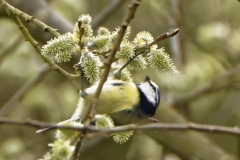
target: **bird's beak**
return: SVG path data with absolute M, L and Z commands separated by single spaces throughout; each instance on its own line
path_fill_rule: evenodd
M 150 77 L 147 75 L 146 74 L 145 82 L 150 82 Z

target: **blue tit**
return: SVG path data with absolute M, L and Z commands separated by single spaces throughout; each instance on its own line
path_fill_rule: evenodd
M 155 113 L 160 103 L 160 92 L 158 86 L 154 82 L 153 83 L 147 75 L 145 81 L 139 84 L 136 84 L 132 82 L 127 82 L 119 80 L 107 80 L 104 84 L 102 90 L 100 94 L 98 105 L 96 109 L 96 114 L 106 114 L 110 116 L 113 120 L 116 125 L 121 125 L 134 123 L 138 123 L 142 120 L 146 120 L 147 118 L 152 117 Z M 97 88 L 96 84 L 85 90 L 86 94 L 85 96 L 79 98 L 79 101 L 77 105 L 77 108 L 70 120 L 66 121 L 78 121 L 83 122 L 81 121 L 87 118 L 93 96 Z M 43 129 L 36 132 L 38 133 L 50 129 L 49 127 L 48 129 Z

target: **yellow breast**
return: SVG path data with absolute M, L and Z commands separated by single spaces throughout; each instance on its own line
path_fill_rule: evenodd
M 117 112 L 122 110 L 131 109 L 138 104 L 139 100 L 139 93 L 137 88 L 135 84 L 131 82 L 124 82 L 123 85 L 116 85 L 118 86 L 110 85 L 104 85 L 104 88 L 103 88 L 99 98 L 99 101 L 97 109 L 97 114 L 110 114 L 114 112 Z M 92 98 L 92 96 L 87 96 L 85 100 L 89 99 L 91 102 L 90 98 Z

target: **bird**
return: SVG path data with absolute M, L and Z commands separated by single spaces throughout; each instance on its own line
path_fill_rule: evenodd
M 155 114 L 158 107 L 160 103 L 160 91 L 158 86 L 152 81 L 151 81 L 149 76 L 146 76 L 145 81 L 137 84 L 133 82 L 129 82 L 120 80 L 107 80 L 104 84 L 101 91 L 98 103 L 96 110 L 96 114 L 104 114 L 108 115 L 112 118 L 115 125 L 123 125 L 135 123 L 138 123 L 147 119 L 151 117 Z M 77 107 L 74 113 L 70 119 L 65 121 L 72 121 L 83 122 L 83 120 L 87 118 L 92 101 L 93 96 L 97 88 L 98 84 L 95 84 L 84 91 L 85 95 L 80 97 L 78 102 Z M 52 128 L 45 128 L 37 131 L 36 134 L 50 129 Z

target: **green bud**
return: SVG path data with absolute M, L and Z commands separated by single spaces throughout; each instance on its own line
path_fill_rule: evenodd
M 96 120 L 96 127 L 101 128 L 110 128 L 114 127 L 114 123 L 110 116 L 104 115 L 97 115 L 95 116 Z
M 124 40 L 120 45 L 120 51 L 117 51 L 116 54 L 116 58 L 121 59 L 127 60 L 132 57 L 133 57 L 135 52 L 134 51 L 135 48 L 133 44 L 127 40 Z
M 117 143 L 123 144 L 123 143 L 127 142 L 132 135 L 133 135 L 134 131 L 128 131 L 124 132 L 121 132 L 112 134 L 113 138 L 113 140 Z
M 104 27 L 100 27 L 97 32 L 97 35 L 110 35 L 110 31 L 106 28 Z
M 134 40 L 133 42 L 135 46 L 139 47 L 150 44 L 154 40 L 152 36 L 149 32 L 143 31 L 141 32 L 139 32 L 134 39 Z
M 129 82 L 132 82 L 133 80 L 133 78 L 130 72 L 128 72 L 130 71 L 126 69 L 128 68 L 124 68 L 121 72 L 121 80 Z
M 95 56 L 93 53 L 90 52 L 86 53 L 85 57 L 81 65 L 83 68 L 86 79 L 87 78 L 92 85 L 93 83 L 98 81 L 100 77 L 99 78 L 100 74 L 100 69 L 99 67 L 101 66 L 101 62 L 98 56 Z
M 146 67 L 147 63 L 145 58 L 141 55 L 138 55 L 137 57 L 133 59 L 127 67 L 129 70 L 138 70 L 138 71 L 146 69 Z
M 162 49 L 152 49 L 150 53 L 148 54 L 147 59 L 148 63 L 152 66 L 150 67 L 156 68 L 159 72 L 168 74 L 179 75 L 179 73 L 176 69 L 176 68 L 168 54 L 166 53 L 164 48 L 160 48 Z
M 47 42 L 47 44 L 42 47 L 42 54 L 44 57 L 51 58 L 55 58 L 55 59 L 57 62 L 58 63 L 70 61 L 72 53 L 73 52 L 74 52 L 77 46 L 75 45 L 77 45 L 73 38 L 73 35 L 70 33 L 66 33 Z

